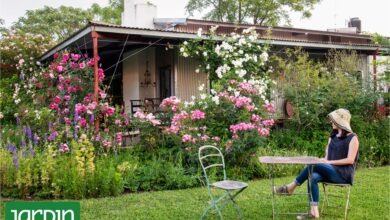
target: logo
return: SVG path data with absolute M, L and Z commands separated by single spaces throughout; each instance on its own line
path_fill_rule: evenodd
M 5 205 L 6 212 L 5 215 L 7 220 L 80 220 L 80 202 L 7 202 Z

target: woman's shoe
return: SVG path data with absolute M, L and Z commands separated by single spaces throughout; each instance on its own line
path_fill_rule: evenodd
M 282 195 L 289 195 L 293 194 L 288 191 L 288 187 L 285 185 L 276 187 L 274 185 L 273 191 L 275 194 Z

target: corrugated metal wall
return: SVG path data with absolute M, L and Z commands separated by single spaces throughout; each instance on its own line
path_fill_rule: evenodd
M 198 87 L 203 83 L 207 88 L 208 84 L 207 74 L 202 73 L 196 73 L 195 71 L 198 67 L 199 63 L 195 60 L 190 58 L 185 58 L 181 56 L 177 56 L 175 79 L 175 95 L 179 98 L 184 101 L 191 101 L 191 96 L 195 96 L 199 97 L 200 93 Z

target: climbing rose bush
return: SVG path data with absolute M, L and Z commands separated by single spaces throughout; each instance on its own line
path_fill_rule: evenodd
M 50 110 L 51 117 L 51 121 L 48 122 L 48 127 L 43 132 L 46 138 L 42 138 L 42 141 L 58 142 L 59 148 L 62 152 L 66 152 L 70 145 L 72 139 L 78 140 L 81 135 L 86 135 L 96 146 L 101 147 L 105 152 L 115 148 L 122 143 L 123 132 L 129 125 L 129 119 L 126 114 L 121 112 L 122 110 L 110 105 L 109 97 L 103 84 L 105 75 L 103 69 L 99 68 L 98 71 L 99 88 L 97 101 L 95 101 L 93 93 L 94 85 L 94 68 L 94 63 L 99 61 L 82 54 L 70 53 L 66 51 L 61 53 L 55 53 L 52 61 L 47 68 L 43 68 L 40 72 L 31 76 L 27 80 L 32 88 L 31 97 L 37 108 L 42 107 Z M 100 123 L 99 129 L 95 131 L 95 125 L 96 121 Z
M 184 102 L 173 96 L 166 99 L 161 103 L 171 117 L 170 126 L 164 131 L 169 134 L 178 136 L 182 141 L 184 150 L 191 155 L 196 155 L 198 148 L 203 145 L 210 144 L 220 147 L 227 156 L 227 161 L 237 165 L 247 164 L 256 151 L 261 145 L 265 137 L 269 136 L 270 130 L 274 123 L 273 116 L 276 110 L 273 103 L 270 99 L 270 86 L 274 83 L 270 79 L 266 64 L 268 59 L 267 46 L 261 46 L 257 44 L 257 32 L 252 28 L 246 29 L 241 34 L 233 33 L 228 37 L 224 37 L 222 41 L 217 41 L 214 27 L 210 32 L 210 36 L 206 38 L 201 38 L 182 44 L 180 50 L 182 56 L 195 58 L 201 62 L 196 72 L 204 72 L 211 79 L 212 89 L 206 88 L 204 84 L 199 86 L 200 95 Z

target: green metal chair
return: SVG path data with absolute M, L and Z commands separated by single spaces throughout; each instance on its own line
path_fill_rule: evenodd
M 327 189 L 330 186 L 340 187 L 346 190 L 346 203 L 344 213 L 344 219 L 346 220 L 347 218 L 347 214 L 349 209 L 351 208 L 349 200 L 350 200 L 350 193 L 352 185 L 350 184 L 340 184 L 324 182 L 321 184 L 323 185 L 324 195 L 324 202 L 322 203 L 321 212 L 322 213 L 324 212 L 324 208 L 325 206 L 329 207 L 329 196 L 337 197 L 341 197 L 342 198 L 343 196 L 332 194 L 329 193 Z
M 221 211 L 229 202 L 232 202 L 238 213 L 241 219 L 242 217 L 242 213 L 238 205 L 234 200 L 235 197 L 248 187 L 247 183 L 237 181 L 227 180 L 225 166 L 224 158 L 222 153 L 218 148 L 214 146 L 207 145 L 199 148 L 198 154 L 200 163 L 202 167 L 205 177 L 210 198 L 212 204 L 206 208 L 202 214 L 201 219 L 203 219 L 209 210 L 214 207 L 222 220 L 223 218 Z M 223 180 L 219 181 L 212 182 L 207 173 L 207 170 L 213 167 L 223 169 Z M 218 198 L 214 197 L 211 191 L 212 187 L 226 191 L 223 195 Z M 222 204 L 219 206 L 220 202 Z

